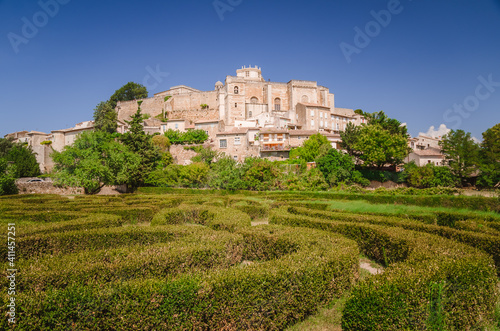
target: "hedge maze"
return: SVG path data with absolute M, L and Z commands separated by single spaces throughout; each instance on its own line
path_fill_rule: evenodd
M 484 206 L 495 205 L 495 201 L 476 202 L 466 211 L 454 209 L 393 215 L 378 212 L 353 212 L 341 209 L 332 202 L 340 197 L 326 195 L 269 193 L 237 193 L 179 190 L 164 194 L 138 194 L 115 196 L 77 196 L 73 197 L 30 195 L 0 198 L 0 218 L 5 232 L 9 223 L 16 223 L 16 305 L 17 322 L 14 328 L 4 317 L 0 323 L 0 329 L 45 330 L 283 330 L 303 320 L 340 296 L 348 296 L 342 316 L 342 330 L 459 330 L 479 329 L 498 323 L 498 275 L 500 271 L 500 216 L 494 211 L 486 214 Z M 360 279 L 359 259 L 361 253 L 386 266 L 383 273 Z M 7 289 L 7 263 L 3 260 L 2 288 Z M 6 308 L 9 297 L 3 289 L 0 303 Z M 7 257 L 7 245 L 1 245 L 0 250 Z

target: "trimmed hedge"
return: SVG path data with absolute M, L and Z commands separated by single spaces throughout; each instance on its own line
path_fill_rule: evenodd
M 496 266 L 499 276 L 500 274 L 500 238 L 495 231 L 488 231 L 487 227 L 475 230 L 481 230 L 488 233 L 480 233 L 448 228 L 450 227 L 429 224 L 425 224 L 394 217 L 391 218 L 387 217 L 354 214 L 323 211 L 311 211 L 305 208 L 295 207 L 289 207 L 285 210 L 293 214 L 314 217 L 335 221 L 363 223 L 386 226 L 397 227 L 409 230 L 432 234 L 436 235 L 462 243 L 466 244 L 479 249 L 492 256 Z
M 371 258 L 384 261 L 389 266 L 384 273 L 369 278 L 355 287 L 345 307 L 342 320 L 343 330 L 393 330 L 434 328 L 437 314 L 445 330 L 462 330 L 478 327 L 492 317 L 497 298 L 497 278 L 493 260 L 488 255 L 469 246 L 428 234 L 396 228 L 391 228 L 359 223 L 333 222 L 316 218 L 289 214 L 285 208 L 272 211 L 271 222 L 277 224 L 317 228 L 340 233 L 357 241 L 364 253 Z M 443 285 L 438 299 L 441 304 L 437 308 L 429 303 L 431 291 L 438 283 Z
M 314 312 L 318 305 L 340 295 L 354 284 L 358 273 L 358 249 L 354 242 L 336 235 L 310 229 L 290 229 L 274 226 L 242 229 L 233 235 L 221 230 L 211 234 L 208 229 L 182 226 L 187 231 L 207 230 L 206 240 L 213 236 L 214 245 L 227 248 L 223 255 L 220 250 L 212 260 L 203 257 L 210 248 L 202 249 L 203 240 L 199 242 L 199 236 L 177 236 L 181 243 L 187 241 L 197 245 L 198 249 L 183 251 L 188 255 L 176 254 L 182 250 L 179 246 L 165 256 L 160 257 L 149 264 L 157 271 L 146 270 L 144 275 L 136 271 L 139 264 L 135 264 L 132 269 L 120 269 L 130 277 L 103 283 L 102 279 L 93 284 L 92 278 L 98 270 L 106 271 L 105 265 L 95 269 L 86 280 L 83 271 L 78 275 L 72 274 L 67 284 L 59 283 L 57 287 L 47 287 L 41 291 L 29 286 L 17 296 L 23 304 L 19 306 L 19 328 L 61 330 L 69 328 L 84 329 L 140 329 L 144 330 L 159 329 L 171 330 L 200 329 L 254 329 L 281 330 Z M 194 270 L 202 270 L 202 265 L 206 260 L 224 264 L 241 261 L 231 268 L 215 267 L 210 271 L 173 275 L 163 280 L 157 276 L 163 272 L 160 266 L 170 260 L 178 270 L 180 261 L 195 251 L 202 255 L 194 263 Z M 138 251 L 134 257 L 122 257 L 121 261 L 128 260 L 139 262 L 141 255 Z M 234 236 L 232 240 L 219 242 L 220 234 Z M 62 270 L 60 275 L 44 277 L 45 284 L 63 275 Z M 28 276 L 36 276 L 36 265 Z M 0 323 L 0 327 L 6 327 L 4 318 Z M 182 230 L 178 227 L 167 226 L 172 230 Z M 62 266 L 64 262 L 61 258 L 57 265 Z M 155 249 L 147 249 L 153 256 Z M 119 256 L 121 251 L 115 251 L 115 256 Z M 2 305 L 7 297 L 2 295 Z M 71 261 L 79 261 L 76 255 Z M 157 226 L 155 230 L 166 228 Z M 112 268 L 108 275 L 114 274 Z
M 154 226 L 158 225 L 192 223 L 206 226 L 216 230 L 224 230 L 233 232 L 237 229 L 247 227 L 251 225 L 251 220 L 248 214 L 232 208 L 223 208 L 206 205 L 182 205 L 177 208 L 170 208 L 164 209 L 155 215 L 151 223 Z

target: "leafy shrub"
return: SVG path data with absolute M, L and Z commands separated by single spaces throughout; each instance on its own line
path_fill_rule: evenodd
M 436 166 L 431 163 L 421 167 L 418 166 L 413 162 L 406 165 L 405 169 L 406 179 L 408 184 L 414 187 L 423 188 L 438 187 L 436 186 L 447 187 L 453 187 L 457 185 L 457 178 L 453 174 L 451 170 L 447 167 L 441 166 Z
M 189 130 L 185 132 L 181 132 L 177 130 L 168 129 L 165 133 L 165 135 L 169 140 L 173 144 L 200 144 L 204 142 L 208 139 L 208 136 L 204 130 Z
M 197 162 L 180 168 L 179 177 L 179 181 L 182 186 L 189 187 L 203 187 L 207 184 L 209 171 L 210 170 L 209 166 L 205 163 Z
M 15 167 L 9 166 L 5 159 L 0 158 L 0 195 L 4 195 L 17 194 L 18 192 L 17 185 L 16 187 L 14 174 L 15 170 Z
M 390 266 L 384 273 L 357 284 L 345 306 L 342 319 L 342 328 L 346 330 L 370 330 L 374 324 L 384 330 L 409 329 L 423 329 L 432 318 L 432 311 L 429 307 L 429 288 L 435 283 L 444 281 L 446 285 L 443 292 L 443 322 L 447 329 L 461 330 L 479 326 L 486 320 L 490 319 L 497 297 L 496 287 L 497 279 L 493 262 L 489 256 L 465 245 L 425 234 L 421 234 L 401 229 L 355 223 L 333 222 L 302 216 L 295 216 L 282 209 L 272 211 L 271 223 L 277 224 L 312 227 L 341 233 L 357 241 L 365 254 Z

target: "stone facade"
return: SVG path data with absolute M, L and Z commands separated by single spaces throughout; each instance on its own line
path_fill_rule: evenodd
M 259 156 L 259 149 L 256 143 L 256 134 L 260 131 L 256 129 L 241 128 L 243 129 L 232 129 L 231 131 L 221 132 L 216 134 L 215 144 L 214 148 L 239 161 L 243 161 L 247 157 L 253 156 L 255 157 Z
M 163 133 L 169 129 L 184 131 L 194 129 L 204 130 L 209 136 L 208 143 L 212 143 L 214 148 L 225 153 L 238 160 L 242 160 L 249 156 L 258 156 L 273 159 L 287 158 L 290 148 L 299 146 L 312 134 L 319 132 L 328 137 L 334 147 L 338 148 L 339 134 L 349 121 L 359 126 L 365 120 L 351 109 L 335 108 L 335 96 L 326 87 L 319 85 L 315 81 L 291 80 L 287 83 L 266 81 L 259 67 L 243 67 L 237 71 L 235 76 L 227 75 L 224 82 L 215 82 L 214 90 L 202 91 L 183 85 L 175 86 L 166 91 L 160 92 L 142 100 L 141 113 L 151 115 L 143 124 L 145 131 L 150 134 Z M 93 123 L 90 121 L 77 124 L 74 128 L 52 131 L 51 134 L 19 132 L 16 139 L 30 140 L 44 171 L 50 171 L 52 165 L 49 155 L 52 149 L 60 151 L 67 145 L 71 145 L 81 132 L 93 129 Z M 138 100 L 117 102 L 116 110 L 118 117 L 118 132 L 125 133 L 129 127 L 126 123 L 138 109 Z M 171 151 L 179 165 L 188 162 L 195 153 L 180 147 L 172 146 Z M 51 140 L 52 145 L 39 145 L 42 140 Z M 154 117 L 162 115 L 169 120 L 162 122 Z
M 410 138 L 408 142 L 408 146 L 413 150 L 408 156 L 406 162 L 414 161 L 417 165 L 421 166 L 425 166 L 427 164 L 432 164 L 438 166 L 442 166 L 447 164 L 444 155 L 441 151 L 439 144 L 441 137 L 434 138 L 422 135 L 418 135 L 420 136 L 414 138 Z

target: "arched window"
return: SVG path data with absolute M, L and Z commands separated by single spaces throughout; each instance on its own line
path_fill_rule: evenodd
M 258 103 L 258 98 L 256 97 L 252 97 L 250 100 L 251 103 L 254 104 Z
M 239 89 L 238 86 L 235 86 L 234 89 L 234 94 L 238 94 L 239 93 Z
M 303 95 L 301 98 L 301 102 L 304 103 L 308 103 L 309 101 L 309 99 L 307 95 Z
M 279 98 L 275 98 L 274 103 L 274 108 L 276 111 L 280 111 L 281 109 L 281 99 Z

